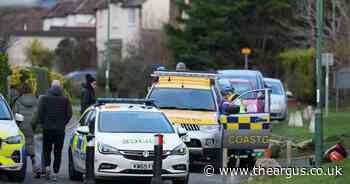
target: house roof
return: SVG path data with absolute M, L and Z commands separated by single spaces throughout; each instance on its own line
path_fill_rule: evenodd
M 11 10 L 11 13 L 9 13 L 0 17 L 0 32 L 4 29 L 10 29 L 13 31 L 24 30 L 26 25 L 27 32 L 28 31 L 35 31 L 42 30 L 43 22 L 42 18 L 47 14 L 47 9 L 43 8 L 15 8 Z
M 95 14 L 95 11 L 96 5 L 103 1 L 107 1 L 105 0 L 60 0 L 56 5 L 51 8 L 49 12 L 46 16 L 46 18 L 63 17 L 64 17 L 70 14 Z
M 143 5 L 143 3 L 147 0 L 111 0 L 111 3 L 122 3 L 122 7 L 139 7 Z M 95 8 L 98 10 L 99 9 L 107 9 L 108 7 L 108 2 L 105 0 L 103 1 L 99 1 L 101 2 L 97 3 Z

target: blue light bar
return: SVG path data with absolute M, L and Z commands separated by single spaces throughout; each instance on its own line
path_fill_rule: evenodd
M 98 98 L 96 102 L 96 105 L 113 104 L 136 104 L 150 106 L 156 107 L 153 100 L 140 99 L 126 98 Z

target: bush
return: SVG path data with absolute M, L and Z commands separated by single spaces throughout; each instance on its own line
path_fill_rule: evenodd
M 21 83 L 25 82 L 29 84 L 33 90 L 33 94 L 37 95 L 41 95 L 45 93 L 49 87 L 53 80 L 59 80 L 63 86 L 65 95 L 71 99 L 71 84 L 70 80 L 66 80 L 62 75 L 53 71 L 47 70 L 47 68 L 41 68 L 35 67 L 29 68 L 17 67 L 12 68 L 11 82 L 11 86 L 16 89 Z
M 8 59 L 6 55 L 0 53 L 0 85 L 0 93 L 4 95 L 5 97 L 7 94 L 7 77 L 11 74 L 11 70 L 9 65 L 8 63 Z
M 20 84 L 25 82 L 29 84 L 31 87 L 33 91 L 33 94 L 37 94 L 37 82 L 35 73 L 29 68 L 15 67 L 13 69 L 12 67 L 11 84 L 12 88 L 17 88 Z
M 279 54 L 279 58 L 282 62 L 282 66 L 284 71 L 284 77 L 287 88 L 294 93 L 295 97 L 300 101 L 307 103 L 315 103 L 316 90 L 315 73 L 315 50 L 312 48 L 308 49 L 292 49 L 285 52 Z
M 45 93 L 49 87 L 50 83 L 49 82 L 49 76 L 48 78 L 49 73 L 47 68 L 39 67 L 32 67 L 31 69 L 35 74 L 37 81 L 37 93 L 38 95 L 42 95 L 45 94 Z
M 55 58 L 55 53 L 52 51 L 42 46 L 42 43 L 38 40 L 34 39 L 36 40 L 32 41 L 30 45 L 29 44 L 25 51 L 27 59 L 29 60 L 32 66 L 37 66 L 51 68 L 54 60 Z

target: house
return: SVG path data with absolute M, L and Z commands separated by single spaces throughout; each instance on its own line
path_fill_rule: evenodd
M 147 30 L 152 29 L 160 30 L 162 29 L 164 24 L 171 23 L 175 21 L 178 15 L 178 12 L 176 4 L 176 0 L 147 0 L 142 7 L 142 28 Z M 186 0 L 187 3 L 190 0 Z
M 11 45 L 8 49 L 7 52 L 9 60 L 9 64 L 13 66 L 30 66 L 30 62 L 27 62 L 27 58 L 25 52 L 26 48 L 35 40 L 39 41 L 42 45 L 44 47 L 51 50 L 55 50 L 61 41 L 67 38 L 85 38 L 95 40 L 95 29 L 85 30 L 72 30 L 66 29 L 68 30 L 63 30 L 41 31 L 16 31 L 11 34 L 11 40 L 13 41 Z
M 85 28 L 83 27 L 90 28 L 96 26 L 96 22 L 95 11 L 96 4 L 103 0 L 61 0 L 56 5 L 51 8 L 48 14 L 44 17 L 43 26 L 43 31 L 48 31 L 53 28 L 62 27 L 74 27 Z
M 126 1 L 122 0 L 112 0 L 110 4 L 110 23 L 109 27 L 110 31 L 111 48 L 112 52 L 112 58 L 115 60 L 119 60 L 124 57 L 128 56 L 128 50 L 130 47 L 137 46 L 140 38 L 141 33 L 141 29 L 142 19 L 141 10 L 144 0 L 130 0 Z M 98 54 L 98 66 L 102 67 L 105 60 L 106 46 L 108 34 L 108 1 L 102 1 L 97 4 L 96 11 L 96 35 Z

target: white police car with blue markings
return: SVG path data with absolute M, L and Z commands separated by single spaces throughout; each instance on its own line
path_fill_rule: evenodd
M 154 136 L 161 133 L 164 137 L 162 161 L 162 178 L 173 180 L 173 183 L 188 183 L 189 157 L 189 152 L 181 137 L 186 135 L 187 131 L 180 127 L 174 127 L 169 121 L 166 116 L 148 101 L 143 100 L 121 99 L 99 99 L 96 105 L 87 109 L 81 118 L 79 123 L 70 139 L 69 154 L 69 175 L 71 180 L 82 180 L 83 174 L 87 171 L 85 166 L 87 142 L 86 133 L 93 132 L 95 139 L 94 143 L 95 149 L 95 159 L 94 166 L 96 179 L 130 178 L 151 178 L 153 175 L 154 145 Z

